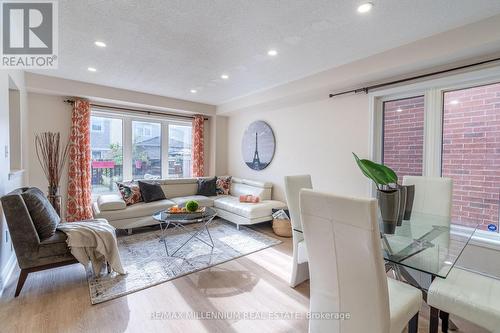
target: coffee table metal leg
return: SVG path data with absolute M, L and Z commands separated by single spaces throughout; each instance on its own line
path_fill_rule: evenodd
M 213 240 L 212 238 L 209 230 L 207 225 L 206 224 L 205 228 L 207 232 L 208 236 L 209 234 L 210 241 L 212 245 L 212 249 L 214 246 Z
M 208 226 L 212 221 L 215 217 L 216 216 L 212 216 L 207 222 L 205 222 L 204 226 L 194 233 L 193 234 L 193 235 L 188 238 L 180 247 L 173 252 L 171 256 L 173 256 L 182 248 L 195 237 L 207 245 L 212 247 L 213 248 L 214 246 L 212 238 L 209 232 L 209 235 L 212 245 L 208 244 L 207 242 L 197 236 L 203 232 L 203 227 L 208 231 Z M 179 226 L 183 227 L 184 229 L 186 228 L 182 225 Z
M 166 222 L 166 225 L 164 229 L 161 222 L 160 224 L 161 234 L 160 242 L 163 242 L 164 244 L 167 255 L 168 257 L 169 255 L 166 239 L 166 231 L 168 228 L 170 224 L 170 222 Z

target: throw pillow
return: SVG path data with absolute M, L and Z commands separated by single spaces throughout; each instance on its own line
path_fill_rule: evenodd
M 215 177 L 210 179 L 200 178 L 197 180 L 198 186 L 197 195 L 210 196 L 216 196 L 217 194 L 216 187 L 217 177 Z
M 131 181 L 129 182 L 116 182 L 118 188 L 121 195 L 127 206 L 132 205 L 139 202 L 142 202 L 143 200 L 139 186 L 136 181 Z
M 230 191 L 232 177 L 230 176 L 220 176 L 222 177 L 217 177 L 216 186 L 216 191 L 217 195 L 228 195 Z
M 141 193 L 143 199 L 145 203 L 166 199 L 165 195 L 162 189 L 160 184 L 156 182 L 151 182 L 139 181 L 139 186 Z
M 57 226 L 60 222 L 60 218 L 53 207 L 40 189 L 36 188 L 30 188 L 21 194 L 25 203 L 40 239 L 42 241 L 54 235 Z
M 239 197 L 239 201 L 242 203 L 259 203 L 260 201 L 260 197 L 251 195 L 240 195 Z

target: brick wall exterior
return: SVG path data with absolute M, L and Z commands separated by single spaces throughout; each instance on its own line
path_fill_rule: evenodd
M 424 96 L 419 96 L 410 98 L 385 102 L 384 105 L 384 134 L 383 147 L 384 151 L 383 158 L 383 163 L 393 169 L 401 180 L 404 175 L 422 175 L 423 159 L 424 113 Z
M 444 93 L 443 142 L 442 175 L 453 179 L 454 183 L 453 196 L 453 214 L 454 222 L 465 224 L 472 222 L 480 224 L 481 229 L 487 229 L 488 223 L 498 224 L 499 220 L 500 180 L 500 84 L 489 85 Z
M 500 83 L 491 85 L 448 92 L 444 93 L 443 132 L 442 176 L 452 178 L 454 182 L 452 219 L 454 223 L 466 224 L 479 223 L 481 229 L 487 229 L 488 224 L 499 224 L 500 178 Z M 395 170 L 400 178 L 406 175 L 422 175 L 423 157 L 424 97 L 420 96 L 399 100 L 384 102 L 384 123 L 383 162 Z

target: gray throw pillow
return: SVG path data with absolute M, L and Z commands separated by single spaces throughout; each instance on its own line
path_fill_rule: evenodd
M 150 202 L 166 199 L 165 195 L 162 189 L 160 184 L 156 182 L 150 182 L 138 181 L 139 186 L 143 201 L 147 203 Z
M 42 241 L 54 235 L 57 226 L 60 222 L 60 218 L 53 207 L 40 189 L 36 188 L 31 188 L 21 194 L 26 205 L 39 237 Z
M 201 178 L 197 179 L 198 188 L 197 191 L 197 195 L 210 196 L 216 196 L 217 194 L 216 187 L 217 177 L 216 177 L 209 179 L 205 179 Z

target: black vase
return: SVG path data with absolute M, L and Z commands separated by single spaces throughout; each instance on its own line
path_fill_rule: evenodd
M 405 185 L 406 189 L 406 202 L 404 216 L 403 220 L 410 220 L 411 218 L 412 209 L 414 200 L 415 190 L 415 185 Z
M 397 226 L 401 226 L 404 217 L 406 205 L 407 197 L 407 189 L 404 185 L 398 188 L 398 190 L 400 199 L 399 200 L 399 208 L 398 215 Z
M 397 190 L 377 190 L 377 197 L 383 223 L 383 234 L 394 234 L 395 232 L 398 221 L 400 208 L 400 192 Z

